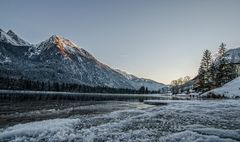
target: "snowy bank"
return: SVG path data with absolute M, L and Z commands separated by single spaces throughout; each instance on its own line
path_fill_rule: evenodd
M 240 142 L 240 128 L 239 130 L 240 122 L 240 100 L 227 99 L 225 100 L 190 100 L 192 101 L 184 100 L 162 100 L 162 102 L 168 103 L 168 105 L 160 106 L 154 106 L 143 108 L 142 107 L 125 110 L 114 111 L 114 112 L 104 114 L 88 115 L 77 115 L 71 118 L 57 119 L 52 119 L 41 121 L 37 121 L 23 124 L 19 124 L 12 126 L 0 129 L 0 141 L 3 142 L 7 141 L 8 142 L 57 142 L 77 141 L 82 142 L 100 141 L 109 142 L 153 142 L 201 142 Z
M 203 97 L 211 97 L 215 96 L 219 97 L 234 98 L 240 98 L 240 77 L 239 77 L 235 79 L 221 87 L 211 90 L 201 95 Z

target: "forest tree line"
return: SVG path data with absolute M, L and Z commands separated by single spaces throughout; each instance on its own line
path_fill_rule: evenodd
M 114 88 L 103 86 L 92 86 L 77 84 L 65 83 L 51 82 L 31 81 L 33 80 L 23 79 L 24 78 L 17 79 L 6 77 L 7 78 L 0 77 L 0 89 L 13 90 L 22 90 L 41 91 L 47 91 L 66 92 L 70 92 L 89 93 L 111 93 L 118 94 L 116 93 L 123 94 L 143 94 L 160 93 L 160 89 L 159 91 L 152 91 L 148 90 L 148 88 L 143 86 L 138 90 L 123 88 Z

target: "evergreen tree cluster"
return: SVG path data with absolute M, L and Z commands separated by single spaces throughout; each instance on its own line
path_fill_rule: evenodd
M 139 90 L 128 89 L 124 88 L 114 88 L 103 86 L 93 86 L 74 84 L 63 83 L 53 82 L 46 82 L 34 81 L 26 79 L 20 78 L 21 79 L 7 78 L 0 77 L 0 89 L 13 90 L 22 90 L 41 91 L 49 91 L 66 92 L 70 92 L 89 93 L 106 93 L 125 94 L 144 94 L 157 93 L 161 93 L 158 91 L 149 91 L 147 87 L 146 89 L 143 85 Z
M 212 51 L 206 50 L 204 51 L 203 55 L 199 69 L 197 77 L 196 82 L 194 85 L 195 91 L 200 92 L 205 92 L 215 88 L 220 87 L 230 81 L 237 77 L 236 66 L 233 64 L 229 63 L 229 62 L 224 56 L 226 49 L 226 44 L 222 43 L 219 48 L 217 57 L 214 61 L 211 52 Z
M 148 94 L 150 92 L 146 86 L 146 89 L 143 85 L 138 91 L 139 94 Z

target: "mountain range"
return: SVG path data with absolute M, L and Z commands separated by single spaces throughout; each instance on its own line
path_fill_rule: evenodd
M 119 88 L 138 89 L 142 86 L 148 87 L 149 90 L 156 91 L 164 88 L 168 86 L 149 79 L 140 78 L 117 69 L 113 69 L 107 65 L 100 62 L 95 57 L 85 50 L 81 48 L 71 41 L 60 36 L 56 35 L 51 36 L 50 38 L 37 44 L 33 44 L 29 43 L 21 38 L 11 30 L 7 32 L 0 29 L 0 77 L 21 78 L 27 79 L 35 81 L 67 83 L 71 83 L 82 84 L 92 86 L 106 86 L 108 87 Z

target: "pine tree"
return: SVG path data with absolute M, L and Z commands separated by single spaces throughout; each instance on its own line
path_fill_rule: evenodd
M 222 43 L 221 43 L 218 53 L 218 58 L 216 59 L 220 60 L 218 62 L 218 66 L 216 72 L 216 86 L 218 87 L 223 86 L 223 85 L 237 77 L 236 69 L 235 65 L 234 65 L 230 63 L 229 62 L 224 56 L 226 49 L 226 44 Z
M 213 63 L 210 68 L 209 70 L 211 78 L 211 89 L 214 89 L 219 86 L 217 84 L 218 77 L 217 79 L 218 68 L 215 63 Z
M 226 59 L 222 58 L 220 62 L 220 64 L 218 68 L 217 79 L 217 83 L 218 87 L 222 86 L 232 80 L 237 77 L 236 70 L 236 69 L 235 65 L 228 63 Z
M 145 94 L 148 94 L 149 92 L 148 88 L 146 86 L 145 90 Z
M 224 56 L 226 49 L 226 44 L 225 43 L 221 43 L 219 47 L 218 53 L 218 57 L 222 58 Z
M 197 81 L 195 85 L 195 90 L 199 92 L 205 92 L 211 89 L 212 89 L 213 81 L 213 77 L 210 71 L 210 68 L 212 64 L 212 56 L 210 51 L 209 50 L 205 50 L 203 54 L 203 57 L 201 61 L 200 68 L 199 68 Z
M 201 64 L 198 71 L 198 74 L 196 82 L 194 85 L 194 90 L 197 92 L 201 92 L 203 90 L 204 86 L 204 76 L 205 72 L 203 68 L 202 64 Z
M 203 57 L 201 63 L 202 67 L 204 71 L 208 71 L 209 70 L 212 63 L 212 56 L 210 51 L 209 50 L 205 50 L 203 54 Z
M 145 87 L 143 85 L 139 90 L 139 94 L 144 94 L 145 92 Z

